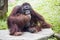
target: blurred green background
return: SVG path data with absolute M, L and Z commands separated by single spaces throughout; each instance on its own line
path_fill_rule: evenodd
M 8 0 L 8 7 L 7 18 L 9 16 L 13 8 L 14 7 L 18 5 L 22 5 L 25 1 L 26 2 L 30 3 L 33 9 L 44 17 L 46 21 L 52 25 L 52 27 L 51 27 L 54 32 L 56 33 L 60 33 L 60 0 Z M 0 29 L 7 29 L 7 25 L 6 20 L 0 20 Z M 56 40 L 54 39 L 56 38 L 52 39 L 52 40 Z M 51 39 L 50 38 L 50 40 L 51 40 Z

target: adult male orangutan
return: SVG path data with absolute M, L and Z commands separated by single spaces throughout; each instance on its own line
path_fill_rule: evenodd
M 41 15 L 34 11 L 29 3 L 24 3 L 20 6 L 15 6 L 7 20 L 7 24 L 10 32 L 10 35 L 16 35 L 17 36 L 23 34 L 23 32 L 27 31 L 33 33 L 38 32 L 42 29 L 40 28 L 50 28 L 51 27 L 50 24 L 46 23 L 42 15 Z

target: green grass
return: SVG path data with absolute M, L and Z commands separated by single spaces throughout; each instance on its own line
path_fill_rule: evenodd
M 47 39 L 49 40 L 58 40 L 56 38 L 52 37 L 52 38 Z
M 27 2 L 31 4 L 33 9 L 40 14 L 45 18 L 46 22 L 50 23 L 52 26 L 53 27 L 51 27 L 54 32 L 56 33 L 60 33 L 60 0 L 52 0 L 54 1 L 50 0 L 38 0 L 40 1 L 36 0 L 32 1 L 33 0 L 24 0 L 26 1 L 20 0 L 21 1 L 17 0 L 15 2 L 11 3 L 9 1 L 8 5 L 8 9 L 7 16 L 9 16 L 14 6 L 18 5 L 16 4 L 20 4 L 20 6 L 23 2 Z M 0 30 L 5 29 L 7 29 L 7 24 L 6 20 L 4 21 L 5 20 L 0 20 Z M 55 38 L 50 38 L 47 40 L 58 40 Z
M 32 7 L 37 12 L 40 14 L 45 18 L 45 20 L 49 23 L 52 24 L 52 28 L 54 30 L 54 32 L 59 32 L 60 31 L 60 21 L 59 20 L 60 20 L 59 16 L 60 17 L 60 11 L 59 10 L 60 10 L 60 6 L 59 5 L 60 5 L 59 1 L 60 2 L 59 0 L 54 0 L 52 1 L 52 0 L 50 0 L 48 1 L 48 0 L 42 0 L 42 1 L 41 0 L 40 1 L 36 1 L 36 0 L 35 1 L 30 0 L 28 1 L 28 0 L 26 0 L 22 2 L 22 0 L 19 1 L 19 0 L 16 0 L 14 3 L 8 3 L 8 12 L 7 12 L 7 16 L 9 16 L 14 6 L 16 6 L 17 4 L 20 4 L 21 5 L 22 3 L 26 1 L 26 2 L 29 2 L 32 5 Z M 6 28 L 7 29 L 7 27 L 6 27 L 7 26 L 6 21 L 3 21 L 3 20 L 2 21 L 0 20 L 0 29 L 5 29 Z M 34 2 L 34 3 L 33 2 Z M 33 4 L 32 3 L 33 3 Z
M 7 25 L 6 21 L 2 20 L 0 20 L 0 30 L 5 29 L 7 29 Z

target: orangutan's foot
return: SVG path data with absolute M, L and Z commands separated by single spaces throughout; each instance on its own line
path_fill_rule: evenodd
M 14 36 L 18 36 L 22 35 L 22 32 L 16 32 L 15 31 Z
M 41 29 L 39 26 L 37 26 L 35 27 L 28 28 L 30 29 L 28 31 L 32 33 L 36 33 L 42 30 Z

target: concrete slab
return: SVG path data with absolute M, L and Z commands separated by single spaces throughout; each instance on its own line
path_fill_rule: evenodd
M 47 28 L 45 29 L 41 29 L 43 30 L 37 33 L 34 33 L 24 32 L 23 35 L 19 36 L 10 36 L 9 34 L 9 30 L 0 30 L 0 40 L 48 40 L 48 36 L 49 37 L 54 34 L 54 33 L 51 28 Z

